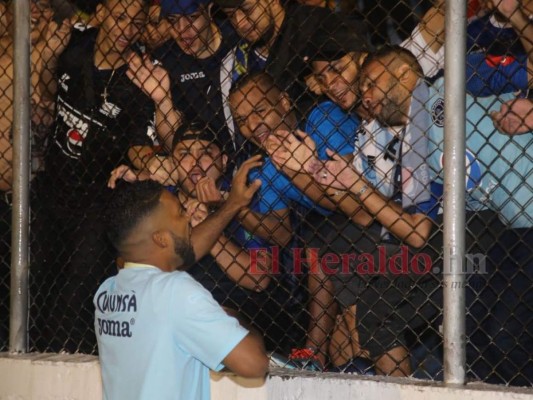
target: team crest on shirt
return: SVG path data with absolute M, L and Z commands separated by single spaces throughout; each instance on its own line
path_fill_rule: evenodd
M 432 120 L 435 125 L 439 127 L 443 127 L 444 125 L 444 99 L 442 98 L 438 98 L 432 106 L 431 111 Z

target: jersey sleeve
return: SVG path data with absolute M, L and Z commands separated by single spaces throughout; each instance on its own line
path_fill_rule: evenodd
M 509 55 L 503 56 L 487 55 L 482 53 L 467 54 L 466 63 L 466 80 L 467 92 L 474 96 L 488 96 L 496 94 L 515 92 L 520 90 L 525 91 L 528 89 L 527 55 L 521 55 L 513 56 Z
M 213 298 L 213 296 L 187 273 L 183 273 L 178 277 L 180 286 L 176 286 L 175 295 L 177 303 L 174 324 L 176 334 L 181 347 L 187 352 L 213 370 L 218 371 L 224 367 L 222 361 L 242 340 L 249 332 L 242 327 L 236 319 L 228 315 Z

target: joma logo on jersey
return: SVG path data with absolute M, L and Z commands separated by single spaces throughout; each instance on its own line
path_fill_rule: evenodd
M 205 78 L 205 75 L 203 71 L 199 71 L 201 72 L 195 72 L 184 74 L 181 75 L 180 82 L 184 82 L 186 81 L 198 79 Z
M 133 318 L 130 322 L 126 321 L 109 320 L 105 319 L 97 318 L 98 326 L 98 334 L 118 337 L 132 337 L 132 333 L 130 324 L 134 323 Z

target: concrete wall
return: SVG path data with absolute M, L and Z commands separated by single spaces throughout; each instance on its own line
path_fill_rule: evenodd
M 335 374 L 319 374 L 273 369 L 266 382 L 239 378 L 229 374 L 212 374 L 212 400 L 270 400 L 323 400 L 328 398 L 343 399 L 386 400 L 392 399 L 423 400 L 430 398 L 442 400 L 462 400 L 466 398 L 473 400 L 533 400 L 533 389 L 514 389 L 478 384 L 472 384 L 456 388 L 428 382 L 409 379 L 380 378 Z M 102 390 L 99 365 L 96 357 L 83 355 L 33 354 L 25 355 L 11 355 L 0 352 L 0 400 L 102 400 Z
M 95 356 L 76 355 L 45 354 L 9 355 L 3 352 L 0 357 L 0 400 L 27 400 L 31 399 L 48 400 L 100 400 L 102 396 L 102 389 L 99 364 Z

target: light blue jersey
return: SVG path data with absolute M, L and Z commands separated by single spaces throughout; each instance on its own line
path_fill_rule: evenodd
M 326 101 L 316 106 L 308 115 L 304 130 L 315 142 L 319 159 L 326 160 L 328 157 L 326 152 L 328 148 L 342 155 L 352 154 L 354 150 L 355 135 L 359 125 L 359 121 L 356 116 L 345 113 L 341 108 L 330 101 Z M 263 182 L 259 192 L 259 209 L 261 213 L 265 213 L 290 207 L 291 203 L 303 206 L 308 209 L 314 209 L 324 215 L 330 215 L 330 211 L 318 206 L 298 189 L 282 172 L 278 171 L 268 158 L 261 168 L 251 172 L 250 180 L 259 179 Z
M 178 271 L 169 273 L 148 265 L 132 264 L 127 263 L 125 268 L 102 284 L 94 297 L 95 311 L 95 326 L 98 343 L 104 389 L 104 398 L 108 400 L 125 399 L 155 399 L 210 400 L 210 388 L 209 369 L 217 371 L 223 368 L 222 361 L 248 333 L 234 318 L 228 316 L 214 300 L 210 293 L 185 272 Z
M 504 223 L 514 228 L 533 227 L 533 176 L 532 172 L 533 146 L 533 135 L 528 133 L 511 137 L 496 130 L 490 117 L 490 111 L 498 111 L 503 103 L 517 97 L 510 93 L 494 96 L 477 98 L 467 95 L 466 102 L 467 117 L 466 130 L 466 169 L 467 209 L 473 211 L 491 208 L 499 212 Z M 443 183 L 444 139 L 444 79 L 438 79 L 431 89 L 428 106 L 432 116 L 433 124 L 429 134 L 430 162 L 436 183 Z

